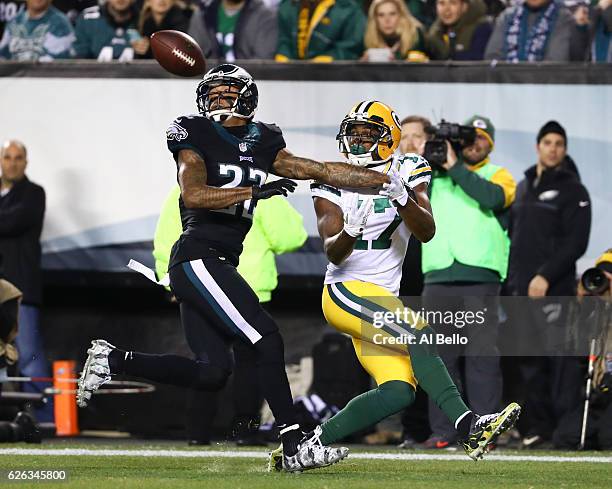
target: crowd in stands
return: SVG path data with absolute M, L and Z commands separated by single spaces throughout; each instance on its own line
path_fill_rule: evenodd
M 148 37 L 157 30 L 174 29 L 189 33 L 198 41 L 207 57 L 233 62 L 242 59 L 311 60 L 317 62 L 341 60 L 424 62 L 430 60 L 495 60 L 508 62 L 573 61 L 612 62 L 612 0 L 280 0 L 112 0 L 32 0 L 0 0 L 0 59 L 24 61 L 48 61 L 68 58 L 129 61 L 136 58 L 152 58 Z

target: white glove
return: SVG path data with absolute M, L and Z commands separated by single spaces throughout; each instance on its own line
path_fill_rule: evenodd
M 374 202 L 372 198 L 365 198 L 359 205 L 359 194 L 353 192 L 347 199 L 344 214 L 344 230 L 349 236 L 356 237 L 363 233 L 367 220 L 373 209 Z
M 387 174 L 390 179 L 390 183 L 386 184 L 383 184 L 383 190 L 379 190 L 379 195 L 387 197 L 391 200 L 396 202 L 402 206 L 406 205 L 409 195 L 404 181 L 397 170 L 395 168 L 391 168 Z

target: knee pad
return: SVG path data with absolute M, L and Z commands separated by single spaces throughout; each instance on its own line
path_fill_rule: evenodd
M 277 331 L 261 338 L 258 342 L 253 345 L 257 354 L 257 364 L 284 363 L 284 345 L 283 340 L 279 332 Z
M 383 383 L 378 388 L 381 399 L 387 409 L 386 410 L 391 413 L 396 413 L 407 407 L 415 401 L 415 391 L 413 386 L 403 381 L 395 380 Z
M 198 362 L 198 373 L 195 384 L 191 387 L 197 390 L 208 391 L 218 391 L 224 387 L 231 373 L 230 370 L 217 366 Z

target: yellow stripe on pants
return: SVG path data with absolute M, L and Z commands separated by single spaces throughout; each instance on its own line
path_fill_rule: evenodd
M 340 307 L 330 294 L 335 294 L 327 284 L 323 289 L 322 306 L 324 315 L 329 324 L 340 332 L 350 335 L 358 358 L 363 367 L 375 380 L 378 385 L 394 380 L 404 381 L 416 388 L 417 383 L 407 349 L 403 347 L 401 353 L 374 343 L 373 334 L 380 334 L 381 330 L 369 326 L 360 316 L 358 311 L 350 311 L 348 307 Z M 358 281 L 348 281 L 341 284 L 354 296 L 361 298 L 367 298 L 388 310 L 393 310 L 404 307 L 400 300 L 385 289 L 374 284 Z

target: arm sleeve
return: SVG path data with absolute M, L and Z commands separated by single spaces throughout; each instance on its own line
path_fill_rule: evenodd
M 18 203 L 5 209 L 0 210 L 0 236 L 18 236 L 24 234 L 31 228 L 35 226 L 40 226 L 44 217 L 45 207 L 45 194 L 43 189 L 39 187 L 30 187 L 25 191 L 23 199 Z
M 341 37 L 334 42 L 329 52 L 324 53 L 316 58 L 328 56 L 335 60 L 350 60 L 359 59 L 364 50 L 363 43 L 366 21 L 365 16 L 357 6 L 354 14 L 346 18 L 345 21 Z
M 561 277 L 567 274 L 586 250 L 589 238 L 591 221 L 591 207 L 589 194 L 581 183 L 562 210 L 563 240 L 557 248 L 558 252 L 553 255 L 545 264 L 541 266 L 537 273 L 547 279 L 549 283 L 554 283 Z
M 270 248 L 276 255 L 293 251 L 301 247 L 307 239 L 307 233 L 303 225 L 303 218 L 291 205 L 284 197 L 276 196 L 258 203 L 255 213 L 255 218 L 259 220 L 261 224 L 261 228 L 270 246 Z
M 590 35 L 588 26 L 580 26 L 576 25 L 573 31 L 570 47 L 570 61 L 587 61 L 589 54 Z
M 90 50 L 90 46 L 89 31 L 87 28 L 86 22 L 81 15 L 77 20 L 76 24 L 75 29 L 76 40 L 73 46 L 74 52 L 76 58 L 85 59 L 89 59 L 94 57 Z
M 472 36 L 469 49 L 461 54 L 461 60 L 483 60 L 488 41 L 492 33 L 492 25 L 488 22 L 482 22 L 476 29 Z
M 506 201 L 504 191 L 501 185 L 486 180 L 475 173 L 467 169 L 460 161 L 447 172 L 456 184 L 462 188 L 464 192 L 478 202 L 481 207 L 492 210 L 502 210 Z
M 166 131 L 166 136 L 168 149 L 173 155 L 176 161 L 179 151 L 183 149 L 189 149 L 194 151 L 204 158 L 202 151 L 196 140 L 196 136 L 200 138 L 206 136 L 202 134 L 206 131 L 206 126 L 196 127 L 195 120 L 206 120 L 199 116 L 184 116 L 176 119 L 169 125 Z
M 405 180 L 407 185 L 412 189 L 421 184 L 421 183 L 425 183 L 429 184 L 431 179 L 432 171 L 430 166 L 426 159 L 419 155 L 413 154 L 407 154 L 402 157 L 401 164 L 400 173 Z
M 297 21 L 297 19 L 291 19 L 289 14 L 292 10 L 285 7 L 285 2 L 282 2 L 279 8 L 278 15 L 278 24 L 277 28 L 278 32 L 278 38 L 276 52 L 276 61 L 286 61 L 293 58 L 293 51 L 292 46 L 295 41 L 292 38 L 292 22 Z
M 182 226 L 178 201 L 180 194 L 180 189 L 177 184 L 170 192 L 164 201 L 156 227 L 154 238 L 154 245 L 153 254 L 158 279 L 162 278 L 167 274 L 170 255 L 172 247 L 182 232 Z
M 489 60 L 498 60 L 505 61 L 504 43 L 505 27 L 508 15 L 507 11 L 501 14 L 500 14 L 495 23 L 493 31 L 488 41 L 484 55 L 484 59 Z
M 278 40 L 278 24 L 276 16 L 274 12 L 267 8 L 263 8 L 258 20 L 258 35 L 253 44 L 253 57 L 256 59 L 272 59 L 275 53 Z
M 196 9 L 192 14 L 189 24 L 188 34 L 193 37 L 200 46 L 206 59 L 219 57 L 218 46 L 216 39 L 212 39 L 205 24 L 203 12 L 199 9 Z
M 515 180 L 511 173 L 505 168 L 501 168 L 491 177 L 491 182 L 500 186 L 501 186 L 504 193 L 504 208 L 508 208 L 515 200 L 516 192 L 517 185 Z
M 570 45 L 576 29 L 576 25 L 573 16 L 564 8 L 560 7 L 559 14 L 546 48 L 546 52 L 543 61 L 551 61 L 566 62 L 570 60 Z
M 51 31 L 47 33 L 45 40 L 45 54 L 51 59 L 65 59 L 73 57 L 74 53 L 73 45 L 76 39 L 74 31 L 70 22 L 63 14 L 61 17 L 57 17 L 57 22 Z

